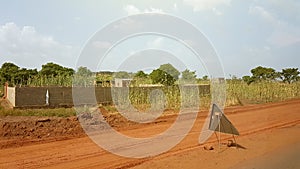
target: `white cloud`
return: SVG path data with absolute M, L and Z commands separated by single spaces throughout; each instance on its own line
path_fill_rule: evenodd
M 164 13 L 162 9 L 161 9 L 150 7 L 149 9 L 145 9 L 144 12 L 145 13 Z
M 124 9 L 127 13 L 128 15 L 132 15 L 141 13 L 141 11 L 133 5 L 126 5 L 124 8 Z
M 231 2 L 231 0 L 183 0 L 184 5 L 185 4 L 193 7 L 193 11 L 198 12 L 196 11 L 213 10 L 216 6 L 225 5 L 229 6 Z
M 68 58 L 74 57 L 75 51 L 74 47 L 67 45 L 61 43 L 54 40 L 53 37 L 40 34 L 36 31 L 35 27 L 29 26 L 25 26 L 22 28 L 18 27 L 15 23 L 6 23 L 0 27 L 0 55 L 1 57 L 0 62 L 10 61 L 20 65 L 31 67 L 36 67 L 40 66 L 46 62 L 51 61 L 60 63 L 67 66 L 74 65 L 74 63 L 70 63 L 70 59 Z M 32 65 L 34 64 L 40 64 L 38 65 Z
M 147 8 L 143 10 L 141 10 L 135 6 L 133 5 L 129 5 L 131 4 L 127 5 L 123 8 L 126 12 L 129 15 L 133 15 L 143 13 L 164 13 L 164 11 L 162 9 L 154 8 L 153 7 Z

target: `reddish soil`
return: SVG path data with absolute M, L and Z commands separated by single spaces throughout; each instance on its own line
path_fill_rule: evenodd
M 0 168 L 129 168 L 133 167 L 138 168 L 228 168 L 243 165 L 243 162 L 259 157 L 283 147 L 287 147 L 300 142 L 300 100 L 293 100 L 283 102 L 257 105 L 252 105 L 240 107 L 231 107 L 226 109 L 225 113 L 241 134 L 237 139 L 239 149 L 232 148 L 222 145 L 219 151 L 216 137 L 213 135 L 205 144 L 201 145 L 197 142 L 203 123 L 208 112 L 200 112 L 192 129 L 184 140 L 167 152 L 157 156 L 140 159 L 126 158 L 115 155 L 108 152 L 99 147 L 87 137 L 86 137 L 79 124 L 76 117 L 66 118 L 10 117 L 0 118 Z M 118 116 L 110 116 L 106 114 L 105 119 L 120 132 L 128 136 L 141 137 L 157 134 L 171 126 L 177 115 L 162 117 L 158 119 L 153 123 L 147 124 L 140 124 L 130 123 L 125 119 Z M 221 135 L 222 143 L 226 143 L 233 137 L 226 135 Z M 211 146 L 215 149 L 209 151 L 202 148 Z
M 0 149 L 12 147 L 17 147 L 37 143 L 48 142 L 60 140 L 64 140 L 70 138 L 74 138 L 81 137 L 85 136 L 85 135 L 76 117 L 65 118 L 51 117 L 30 117 L 10 116 L 0 118 Z

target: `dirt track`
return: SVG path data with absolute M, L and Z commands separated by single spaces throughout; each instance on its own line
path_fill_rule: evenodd
M 178 145 L 166 153 L 151 158 L 137 159 L 125 158 L 111 154 L 100 148 L 87 137 L 77 138 L 52 142 L 2 149 L 0 151 L 0 168 L 92 168 L 131 168 L 129 167 L 146 168 L 152 165 L 152 168 L 168 168 L 173 162 L 167 159 L 180 160 L 184 158 L 194 159 L 191 157 L 207 153 L 201 148 L 205 145 L 199 145 L 198 142 L 199 133 L 202 127 L 204 121 L 204 117 L 207 113 L 199 115 L 192 129 L 186 138 Z M 265 149 L 264 153 L 273 150 L 276 146 L 267 145 L 268 142 L 273 141 L 283 146 L 292 143 L 300 141 L 299 133 L 300 115 L 300 100 L 294 100 L 292 101 L 260 105 L 230 108 L 226 109 L 225 113 L 232 122 L 238 129 L 241 135 L 238 139 L 238 143 L 242 146 L 254 144 L 256 141 L 259 147 Z M 124 127 L 118 130 L 126 135 L 142 137 L 146 134 L 156 134 L 170 126 L 174 122 L 174 117 L 168 117 L 163 122 L 152 125 L 148 125 L 137 127 Z M 292 135 L 287 135 L 286 138 L 279 138 L 283 134 L 276 129 L 283 127 L 287 127 L 285 134 L 288 130 Z M 253 158 L 257 152 L 251 149 L 246 149 L 245 152 L 240 152 Z M 216 148 L 216 140 L 213 135 L 207 144 L 213 144 Z M 190 159 L 189 163 L 195 163 L 194 168 L 199 168 L 195 165 L 200 161 Z M 225 135 L 222 135 L 223 142 L 232 138 Z M 210 158 L 219 158 L 211 154 L 218 154 L 216 151 L 210 152 Z M 217 168 L 228 168 L 222 165 Z M 278 138 L 272 134 L 277 132 Z M 247 154 L 247 151 L 252 153 L 252 155 Z M 244 160 L 249 160 L 246 155 Z M 266 139 L 266 135 L 271 135 Z M 227 153 L 234 150 L 230 149 Z

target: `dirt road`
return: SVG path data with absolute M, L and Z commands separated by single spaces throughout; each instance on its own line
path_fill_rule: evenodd
M 206 114 L 199 114 L 193 127 L 185 139 L 169 151 L 160 155 L 141 159 L 125 158 L 110 153 L 100 148 L 87 137 L 78 138 L 47 143 L 8 148 L 0 150 L 0 168 L 129 168 L 133 167 L 140 168 L 206 168 L 210 167 L 219 168 L 226 168 L 231 167 L 243 161 L 247 161 L 256 157 L 275 150 L 279 147 L 289 146 L 300 141 L 300 132 L 299 128 L 300 122 L 300 100 L 293 100 L 291 101 L 259 105 L 255 105 L 240 107 L 234 107 L 226 109 L 225 113 L 240 132 L 241 136 L 236 139 L 242 148 L 238 149 L 229 148 L 222 146 L 220 150 L 217 150 L 216 140 L 213 134 L 206 144 L 212 144 L 215 149 L 211 151 L 202 150 L 204 145 L 199 145 L 198 139 Z M 123 134 L 131 136 L 142 137 L 150 134 L 154 135 L 171 126 L 174 121 L 174 117 L 169 117 L 162 122 L 154 125 L 147 125 L 139 127 L 126 127 L 119 129 Z M 221 135 L 222 142 L 226 142 L 232 136 Z

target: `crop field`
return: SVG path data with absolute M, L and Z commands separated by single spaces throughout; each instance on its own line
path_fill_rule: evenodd
M 274 102 L 287 100 L 291 99 L 300 98 L 300 82 L 290 84 L 278 82 L 261 82 L 253 83 L 249 85 L 242 81 L 227 80 L 226 85 L 226 106 L 232 106 L 250 104 L 256 104 Z M 159 95 L 160 98 L 155 99 L 161 101 L 165 99 L 165 103 L 159 103 L 155 102 L 155 104 L 164 104 L 166 109 L 173 109 L 178 110 L 183 106 L 181 102 L 183 97 L 187 99 L 184 105 L 192 107 L 200 104 L 200 109 L 208 109 L 211 103 L 211 96 L 207 89 L 208 88 L 199 88 L 199 99 L 194 99 L 198 96 L 194 96 L 198 91 L 195 91 L 195 88 L 185 89 L 183 93 L 179 87 L 163 87 L 162 90 L 165 98 L 163 96 Z M 124 104 L 129 104 L 127 100 L 129 99 L 131 104 L 137 108 L 141 110 L 145 110 L 151 106 L 149 97 L 153 91 L 146 88 L 133 88 L 129 90 L 129 96 L 127 91 L 123 91 L 116 89 L 114 90 L 113 95 L 115 101 L 119 101 Z
M 125 89 L 123 88 L 112 88 L 113 105 L 105 105 L 105 107 L 115 113 L 116 109 L 112 107 L 117 106 L 126 106 L 131 105 L 140 111 L 144 111 L 151 108 L 151 103 L 157 106 L 156 108 L 162 109 L 173 110 L 176 112 L 181 108 L 186 108 L 199 106 L 201 110 L 208 110 L 211 104 L 211 99 L 210 90 L 207 84 L 196 89 L 193 87 L 187 87 L 183 89 L 176 86 L 152 88 L 144 87 L 134 87 Z M 261 82 L 253 83 L 249 85 L 242 81 L 236 80 L 227 80 L 226 85 L 226 107 L 231 106 L 266 103 L 289 100 L 291 99 L 300 98 L 300 83 L 298 82 L 289 84 L 280 82 Z M 42 110 L 36 109 L 22 109 L 12 110 L 0 108 L 0 115 L 3 116 L 50 116 L 67 117 L 76 115 L 75 110 L 71 108 L 63 109 L 64 108 L 54 109 L 46 109 Z M 3 97 L 3 87 L 1 87 L 0 94 Z
M 263 103 L 281 101 L 300 97 L 300 83 L 298 82 L 289 84 L 285 83 L 275 82 L 259 82 L 248 85 L 246 83 L 239 81 L 231 81 L 227 82 L 227 104 L 240 102 L 244 101 L 252 103 Z

